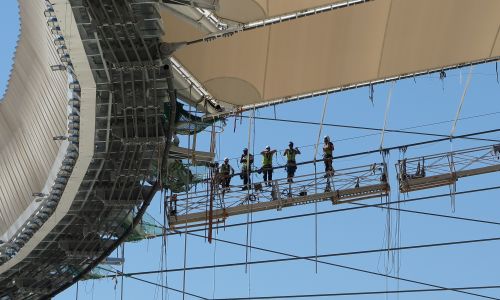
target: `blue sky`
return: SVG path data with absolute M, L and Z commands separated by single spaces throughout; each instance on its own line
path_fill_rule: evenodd
M 247 273 L 244 267 L 210 269 L 188 272 L 186 276 L 186 291 L 210 298 L 306 294 L 427 288 L 422 286 L 320 264 L 316 274 L 314 262 L 298 260 L 264 265 L 252 265 Z M 323 254 L 383 248 L 388 236 L 400 240 L 400 246 L 473 239 L 500 237 L 497 225 L 476 223 L 408 213 L 390 214 L 391 234 L 387 225 L 389 214 L 380 208 L 363 209 L 319 215 L 318 220 L 318 253 Z M 324 261 L 385 274 L 387 269 L 401 277 L 447 287 L 494 285 L 500 284 L 498 277 L 500 242 L 474 244 L 400 251 L 400 263 L 396 266 L 387 260 L 387 254 L 376 253 L 324 258 Z M 444 80 L 439 80 L 439 73 L 399 81 L 394 85 L 387 120 L 387 129 L 398 129 L 433 124 L 413 129 L 424 132 L 449 135 L 456 114 L 469 70 L 469 67 L 448 72 Z M 500 112 L 500 87 L 496 79 L 495 63 L 491 63 L 474 67 L 471 81 L 457 126 L 456 135 L 498 128 Z M 367 87 L 330 95 L 325 122 L 370 127 L 383 127 L 387 97 L 393 83 L 375 85 L 374 102 L 370 101 Z M 315 255 L 315 217 L 305 217 L 276 222 L 260 223 L 252 226 L 251 245 L 301 256 Z M 189 267 L 245 261 L 245 248 L 218 242 L 210 244 L 200 237 L 188 237 L 186 250 L 184 236 L 169 236 L 167 259 L 169 269 L 182 267 L 185 251 Z M 450 196 L 402 204 L 400 208 L 500 222 L 500 203 L 498 190 L 457 196 L 455 213 L 451 209 Z M 257 154 L 267 145 L 283 150 L 291 139 L 303 151 L 300 160 L 312 160 L 314 147 L 308 146 L 316 142 L 319 126 L 257 120 L 250 150 Z M 380 145 L 380 135 L 369 131 L 324 126 L 322 135 L 327 134 L 335 141 L 335 156 L 378 149 Z M 126 244 L 125 272 L 148 271 L 160 268 L 161 239 Z M 221 149 L 217 149 L 217 157 L 238 157 L 249 140 L 248 119 L 238 122 L 233 133 L 234 118 L 230 118 L 220 137 Z M 318 122 L 321 118 L 324 96 L 276 106 L 276 118 Z M 78 299 L 120 299 L 120 283 L 107 279 L 79 283 Z M 405 157 L 414 157 L 458 149 L 492 144 L 486 141 L 455 140 L 409 148 Z M 124 299 L 161 299 L 160 291 L 150 285 L 131 279 L 124 279 Z M 314 204 L 230 218 L 226 224 L 240 223 L 251 217 L 256 220 L 315 212 Z M 423 297 L 442 299 L 471 299 L 475 297 L 454 292 L 358 296 L 357 299 L 419 299 Z M 12 53 L 17 35 L 17 30 L 1 31 L 2 39 L 8 47 L 1 47 L 0 86 L 10 70 Z M 499 173 L 458 180 L 457 191 L 495 186 L 499 184 Z M 386 133 L 383 146 L 387 147 L 434 139 L 426 136 Z M 219 229 L 216 238 L 246 244 L 247 226 Z M 383 161 L 379 153 L 334 161 L 337 169 Z M 393 150 L 389 157 L 389 178 L 392 189 L 391 201 L 398 200 L 397 183 L 394 165 L 403 154 Z M 2 23 L 17 18 L 15 1 L 7 1 L 2 12 Z M 409 193 L 406 198 L 411 198 L 448 193 L 448 187 Z M 168 273 L 167 285 L 182 290 L 182 272 Z M 279 258 L 284 256 L 255 250 L 251 250 L 250 261 Z M 149 210 L 150 214 L 161 221 L 161 198 L 156 197 Z M 76 299 L 76 285 L 55 297 L 59 300 Z M 319 212 L 355 206 L 349 204 L 334 206 L 327 202 L 318 204 Z M 208 150 L 209 135 L 205 133 L 198 137 L 198 150 Z M 274 118 L 274 108 L 257 110 L 257 116 Z M 494 297 L 500 297 L 500 289 L 476 291 Z M 311 165 L 298 168 L 297 175 L 312 173 Z M 170 291 L 166 299 L 183 299 L 178 293 Z M 160 282 L 157 274 L 140 277 L 155 282 Z M 484 137 L 500 140 L 500 134 L 496 133 Z M 273 175 L 278 178 L 285 176 L 283 170 L 279 170 Z M 363 203 L 379 203 L 381 199 L 371 199 Z M 256 161 L 259 166 L 261 159 L 256 155 Z M 397 222 L 401 231 L 396 235 Z
M 316 274 L 314 263 L 307 261 L 294 261 L 252 266 L 247 274 L 242 267 L 189 271 L 186 277 L 186 291 L 210 298 L 246 297 L 249 293 L 253 296 L 328 293 L 342 292 L 426 288 L 415 284 L 386 280 L 382 277 L 344 270 L 328 265 L 320 265 Z M 412 130 L 447 135 L 451 132 L 452 122 L 441 122 L 454 120 L 464 88 L 469 68 L 447 72 L 447 77 L 442 81 L 437 73 L 398 82 L 394 86 L 387 122 L 387 129 L 398 129 L 434 123 L 440 124 L 421 127 Z M 500 242 L 400 251 L 399 277 L 450 287 L 498 284 L 497 273 L 500 263 L 497 258 Z M 318 253 L 322 254 L 383 248 L 388 234 L 386 210 L 373 208 L 320 215 L 318 219 Z M 482 224 L 400 212 L 400 235 L 395 234 L 398 214 L 392 213 L 391 238 L 399 238 L 401 246 L 451 241 L 498 237 L 498 225 Z M 471 83 L 464 101 L 460 120 L 457 125 L 456 135 L 498 128 L 500 109 L 500 86 L 496 81 L 495 63 L 474 67 Z M 325 122 L 383 128 L 387 97 L 392 83 L 375 86 L 374 104 L 369 100 L 367 87 L 330 95 Z M 252 225 L 252 245 L 301 256 L 315 255 L 315 221 L 314 217 Z M 401 204 L 402 208 L 455 216 L 499 221 L 498 191 L 456 196 L 456 212 L 452 211 L 450 197 Z M 260 152 L 267 144 L 283 150 L 291 139 L 303 150 L 299 160 L 312 160 L 313 147 L 301 147 L 316 143 L 319 126 L 304 125 L 256 120 L 254 153 Z M 187 266 L 211 265 L 223 263 L 244 262 L 246 253 L 244 248 L 219 242 L 211 245 L 200 237 L 189 237 L 187 244 Z M 335 156 L 378 149 L 380 145 L 380 134 L 362 137 L 373 132 L 359 130 L 324 127 L 323 132 L 331 136 L 335 143 Z M 159 268 L 160 239 L 127 245 L 125 270 L 129 272 L 155 270 Z M 324 96 L 275 107 L 277 118 L 320 122 Z M 217 157 L 238 157 L 248 142 L 248 120 L 244 119 L 233 132 L 234 119 L 230 118 L 220 138 L 221 147 Z M 323 260 L 384 274 L 387 266 L 395 275 L 396 269 L 392 263 L 386 264 L 386 254 L 375 253 L 328 258 Z M 111 280 L 80 283 L 79 299 L 120 299 L 120 284 L 115 287 Z M 406 158 L 489 144 L 485 142 L 454 140 L 407 149 Z M 124 299 L 162 299 L 155 288 L 127 278 L 124 285 Z M 168 268 L 179 268 L 183 265 L 184 237 L 172 236 L 168 240 Z M 458 191 L 498 185 L 498 173 L 459 180 L 457 187 Z M 383 145 L 387 147 L 434 139 L 426 136 L 386 133 Z M 314 205 L 252 214 L 254 220 L 314 212 Z M 391 295 L 387 299 L 419 299 L 423 296 L 442 299 L 468 299 L 474 297 L 453 292 Z M 383 161 L 380 154 L 374 154 L 335 161 L 337 169 Z M 218 238 L 245 244 L 247 227 L 219 229 Z M 402 154 L 394 150 L 389 157 L 389 175 L 392 188 L 391 201 L 398 200 L 395 164 Z M 408 198 L 449 193 L 448 186 L 409 194 Z M 182 289 L 182 272 L 168 274 L 168 286 Z M 279 255 L 253 250 L 251 260 L 283 258 Z M 151 205 L 149 212 L 161 221 L 160 202 L 158 197 Z M 353 205 L 334 206 L 327 202 L 318 204 L 318 211 L 345 208 Z M 208 150 L 208 134 L 198 138 L 199 150 Z M 274 118 L 273 107 L 257 111 L 257 116 Z M 56 299 L 74 299 L 76 290 L 72 287 Z M 245 222 L 247 215 L 230 218 L 227 224 Z M 499 290 L 486 290 L 479 293 L 500 298 Z M 311 166 L 300 167 L 296 175 L 312 173 Z M 385 295 L 357 296 L 360 299 L 386 299 Z M 143 279 L 159 282 L 157 275 L 145 275 Z M 168 299 L 183 299 L 178 293 L 169 292 Z M 500 134 L 489 134 L 487 138 L 500 140 Z M 274 178 L 284 177 L 284 171 L 278 169 Z M 364 203 L 379 203 L 381 199 L 373 199 Z M 260 164 L 261 159 L 257 156 L 256 163 Z
M 0 47 L 0 99 L 2 98 L 7 84 L 10 72 L 13 62 L 15 48 L 20 31 L 19 30 L 19 19 L 17 1 L 13 0 L 7 0 L 2 5 L 2 10 L 0 10 L 0 21 L 4 29 L 1 31 L 0 35 L 2 42 L 2 47 Z

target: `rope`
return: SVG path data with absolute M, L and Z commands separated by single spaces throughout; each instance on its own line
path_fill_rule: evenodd
M 213 262 L 213 286 L 212 299 L 215 299 L 216 285 L 216 260 L 217 242 L 217 238 L 214 238 L 214 245 Z
M 392 94 L 394 88 L 396 83 L 396 81 L 393 81 L 390 89 L 389 90 L 387 101 L 386 108 L 384 116 L 384 123 L 381 134 L 380 149 L 384 148 L 383 147 L 385 131 L 387 124 L 387 122 L 388 114 L 391 102 Z
M 460 104 L 458 109 L 456 115 L 450 134 L 450 138 L 453 137 L 454 134 L 456 129 L 456 125 L 461 112 L 467 90 L 470 84 L 470 83 L 472 76 L 472 72 L 474 68 L 474 66 L 471 66 L 469 70 L 469 73 L 467 79 L 461 98 Z
M 249 259 L 251 263 L 252 255 L 252 245 L 253 223 L 253 208 L 251 205 L 250 209 L 249 238 L 248 245 L 250 246 L 248 252 L 249 250 Z M 253 112 L 252 116 L 253 116 L 252 120 L 253 128 L 252 147 L 252 151 L 255 156 L 255 146 L 256 130 L 255 117 L 256 111 L 254 106 Z M 248 295 L 250 298 L 251 294 L 251 271 L 249 266 L 248 271 Z M 252 180 L 254 179 L 252 174 Z M 248 189 L 249 193 L 250 189 Z
M 373 84 L 370 83 L 369 86 L 369 99 L 371 102 L 372 106 L 374 106 L 374 89 Z
M 165 238 L 162 242 L 163 244 L 162 259 L 166 269 L 168 268 L 168 264 L 167 245 L 167 239 L 165 236 Z M 163 208 L 164 216 L 164 227 L 166 227 L 168 223 L 167 217 L 166 212 L 167 214 L 167 201 L 164 201 L 164 210 Z M 169 299 L 169 289 L 165 288 L 164 287 L 166 294 L 166 299 Z M 168 286 L 168 274 L 166 274 L 165 279 L 165 286 Z M 163 191 L 163 199 L 166 199 L 166 191 Z M 172 196 L 172 192 L 170 192 L 170 200 Z
M 317 158 L 317 154 L 320 141 L 320 137 L 321 137 L 324 120 L 326 114 L 327 106 L 329 98 L 329 93 L 327 92 L 324 103 L 320 126 L 318 134 L 316 146 L 315 148 L 314 159 L 315 191 L 316 195 L 318 193 L 317 188 L 317 166 L 316 162 Z M 316 255 L 315 272 L 317 275 L 318 271 L 318 262 L 317 258 L 318 254 L 318 214 L 317 216 L 318 210 L 318 205 L 316 200 L 315 202 L 315 257 Z
M 329 98 L 329 93 L 327 93 L 325 99 L 323 107 L 323 109 L 321 121 L 317 139 L 317 141 L 314 154 L 314 161 L 316 161 L 317 154 L 319 145 L 320 139 L 322 132 L 323 125 L 327 107 L 327 105 Z
M 184 246 L 184 252 L 183 267 L 185 271 L 187 264 L 187 248 L 188 244 L 187 227 L 187 220 L 186 218 L 185 228 L 184 235 L 185 233 Z M 190 181 L 190 177 L 188 174 L 186 189 L 186 214 L 188 213 L 189 205 L 189 197 Z M 186 292 L 185 294 L 186 282 L 186 271 L 183 272 L 182 287 L 182 299 L 185 300 Z M 191 136 L 188 136 L 188 149 L 191 149 Z M 190 163 L 190 156 L 189 154 L 187 159 L 188 167 Z M 191 104 L 190 106 L 189 104 L 189 112 L 191 115 L 192 108 Z
M 498 66 L 498 62 L 495 62 L 496 70 L 496 77 L 497 83 L 500 83 L 499 78 Z
M 460 102 L 456 115 L 455 119 L 452 126 L 450 134 L 450 171 L 454 173 L 453 150 L 453 140 L 452 138 L 456 130 L 456 126 L 461 112 L 467 91 L 471 81 L 472 76 L 472 72 L 475 66 L 470 66 L 469 71 Z M 455 212 L 455 208 L 456 208 L 455 204 L 456 182 L 450 185 L 450 192 L 451 204 L 452 212 Z
M 254 124 L 255 110 L 254 108 L 251 116 L 249 120 L 248 133 L 247 149 L 246 164 L 246 173 L 245 175 L 247 179 L 246 189 L 247 193 L 247 201 L 250 202 L 250 188 L 251 186 L 250 181 L 251 167 L 252 165 L 250 159 L 250 153 L 252 133 L 252 125 Z M 249 217 L 250 219 L 250 213 L 247 213 L 246 239 L 246 245 L 248 246 L 249 242 L 250 227 Z M 245 263 L 246 261 L 245 270 L 246 275 L 248 272 L 249 249 L 248 247 L 247 247 L 245 250 Z

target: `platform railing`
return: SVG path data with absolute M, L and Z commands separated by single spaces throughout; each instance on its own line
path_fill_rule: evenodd
M 330 200 L 333 204 L 387 195 L 389 191 L 389 186 L 386 181 L 386 168 L 382 162 L 369 165 L 358 166 L 350 168 L 335 170 L 333 175 L 322 172 L 293 177 L 293 182 L 289 182 L 288 178 L 280 178 L 266 183 L 261 181 L 250 184 L 248 189 L 246 185 L 232 185 L 228 188 L 224 188 L 218 180 L 213 180 L 208 184 L 207 188 L 193 192 L 173 195 L 167 199 L 168 207 L 167 212 L 170 226 L 176 228 L 206 225 L 210 220 L 219 222 L 232 215 L 274 209 L 279 210 L 284 207 Z
M 500 145 L 493 145 L 453 151 L 425 156 L 399 160 L 396 167 L 401 192 L 407 192 L 435 187 L 454 184 L 459 178 L 483 174 L 500 171 Z

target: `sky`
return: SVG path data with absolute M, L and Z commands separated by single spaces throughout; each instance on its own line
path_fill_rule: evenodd
M 4 94 L 13 63 L 15 49 L 20 31 L 19 19 L 17 1 L 13 0 L 5 0 L 0 11 L 0 21 L 4 29 L 0 31 L 0 35 L 2 42 L 2 47 L 0 47 L 0 102 Z M 9 30 L 5 30 L 5 28 L 9 28 Z
M 449 71 L 443 81 L 435 74 L 375 86 L 373 104 L 369 98 L 368 87 L 329 95 L 324 124 L 330 123 L 382 128 L 390 89 L 392 96 L 387 116 L 387 130 L 421 126 L 410 130 L 449 136 L 471 68 Z M 251 265 L 246 273 L 244 266 L 188 271 L 186 275 L 186 291 L 211 299 L 239 297 L 376 291 L 429 288 L 424 286 L 345 269 L 325 264 L 319 264 L 317 274 L 314 261 L 295 261 Z M 481 223 L 403 212 L 389 214 L 378 207 L 318 215 L 317 221 L 318 254 L 327 254 L 385 248 L 389 236 L 393 247 L 498 237 L 498 225 Z M 499 241 L 481 243 L 378 253 L 322 258 L 327 262 L 383 274 L 387 272 L 403 278 L 446 287 L 461 287 L 499 284 L 497 273 L 500 263 L 497 254 L 500 249 Z M 300 256 L 315 256 L 315 217 L 305 217 L 217 230 L 216 238 Z M 500 86 L 497 82 L 495 63 L 474 67 L 454 135 L 497 129 L 500 111 Z M 186 249 L 184 236 L 169 236 L 167 250 L 168 269 L 183 268 L 185 252 L 188 267 L 241 262 L 254 261 L 281 258 L 285 256 L 256 250 L 247 253 L 244 247 L 218 242 L 210 244 L 204 238 L 188 236 Z M 400 204 L 403 209 L 499 222 L 499 191 L 456 195 L 454 211 L 449 196 Z M 257 154 L 268 144 L 274 149 L 284 149 L 291 139 L 302 150 L 301 161 L 312 159 L 317 138 L 320 126 L 256 120 L 255 135 L 250 131 L 251 151 L 256 154 L 256 165 L 260 165 L 261 159 Z M 381 134 L 368 131 L 324 126 L 322 135 L 327 134 L 334 140 L 336 156 L 380 149 Z M 150 271 L 163 269 L 160 264 L 161 239 L 125 245 L 125 272 Z M 248 119 L 238 120 L 234 131 L 234 118 L 229 118 L 220 137 L 216 158 L 238 157 L 249 142 Z M 320 122 L 325 96 L 276 106 L 276 118 Z M 121 299 L 121 282 L 108 279 L 79 283 L 77 299 Z M 408 148 L 405 154 L 408 158 L 491 144 L 494 142 L 457 140 Z M 389 176 L 392 189 L 390 201 L 450 193 L 449 186 L 398 195 L 395 165 L 404 154 L 396 150 L 388 156 Z M 249 218 L 257 220 L 316 212 L 313 204 L 228 218 L 226 225 L 244 222 Z M 147 284 L 131 279 L 125 279 L 123 299 L 162 299 L 161 291 Z M 442 299 L 469 299 L 477 297 L 455 292 L 426 293 L 356 296 L 360 299 L 419 299 L 423 296 Z M 498 186 L 499 173 L 459 179 L 457 186 L 458 191 Z M 389 147 L 436 139 L 432 136 L 386 133 L 382 146 Z M 382 162 L 381 154 L 376 154 L 336 160 L 334 164 L 337 169 Z M 182 290 L 183 272 L 170 272 L 167 279 L 152 274 L 138 277 Z M 156 197 L 148 211 L 162 222 L 160 197 Z M 333 206 L 328 202 L 318 203 L 318 212 L 353 207 L 349 204 Z M 208 133 L 198 136 L 198 150 L 208 150 Z M 77 287 L 72 287 L 55 299 L 75 299 Z M 274 118 L 274 107 L 256 111 L 256 116 Z M 296 175 L 312 174 L 312 166 L 300 166 Z M 181 294 L 171 291 L 163 294 L 164 299 L 182 299 Z M 477 292 L 500 298 L 500 290 L 491 289 Z M 495 133 L 481 137 L 500 141 L 500 134 Z M 275 171 L 274 178 L 284 178 L 284 170 Z M 362 202 L 368 204 L 379 203 L 386 199 L 373 199 Z M 251 231 L 251 242 L 247 242 L 247 229 Z M 281 164 L 285 161 L 278 157 L 274 162 Z M 233 184 L 240 184 L 239 178 L 233 178 Z M 180 145 L 188 146 L 185 138 Z M 236 162 L 232 159 L 233 166 L 238 169 Z
M 400 204 L 400 208 L 456 217 L 486 220 L 489 224 L 406 212 L 397 213 L 374 207 L 352 210 L 341 210 L 357 206 L 353 204 L 332 205 L 329 201 L 314 204 L 231 217 L 227 220 L 226 225 L 244 222 L 248 219 L 258 220 L 336 210 L 340 211 L 305 217 L 236 227 L 218 228 L 214 236 L 221 241 L 209 243 L 204 237 L 176 235 L 167 237 L 166 262 L 161 263 L 162 239 L 151 239 L 125 245 L 125 272 L 135 272 L 182 268 L 185 260 L 187 267 L 207 266 L 284 258 L 288 256 L 229 244 L 222 240 L 298 256 L 309 256 L 329 254 L 387 248 L 387 244 L 403 246 L 500 237 L 498 227 L 500 206 L 498 190 L 456 195 L 454 209 L 450 195 Z M 244 266 L 202 269 L 185 272 L 185 291 L 211 299 L 287 295 L 397 290 L 429 288 L 422 285 L 362 272 L 358 269 L 444 287 L 464 287 L 500 284 L 498 277 L 500 240 L 480 243 L 320 258 L 322 263 L 300 260 Z M 446 72 L 446 78 L 440 79 L 438 73 L 374 86 L 373 103 L 369 98 L 369 89 L 365 87 L 329 95 L 321 136 L 329 134 L 335 145 L 334 156 L 339 156 L 435 139 L 431 136 L 385 132 L 382 145 L 380 132 L 333 127 L 326 124 L 339 124 L 378 128 L 403 129 L 450 136 L 470 71 L 471 78 L 458 120 L 455 135 L 471 133 L 499 128 L 500 104 L 500 87 L 498 83 L 495 62 Z M 247 117 L 240 121 L 230 117 L 219 135 L 216 158 L 239 157 L 242 149 L 250 143 L 249 149 L 256 155 L 256 165 L 260 167 L 261 159 L 258 153 L 268 144 L 274 149 L 284 149 L 291 139 L 302 152 L 298 161 L 312 160 L 320 126 L 255 119 L 255 128 L 249 131 Z M 127 277 L 123 283 L 123 296 L 121 280 L 104 279 L 80 282 L 57 296 L 56 300 L 88 299 L 183 299 L 180 293 L 158 289 L 152 285 Z M 494 144 L 494 142 L 458 139 L 408 148 L 406 153 L 392 150 L 387 158 L 391 191 L 389 201 L 447 194 L 451 191 L 448 186 L 399 195 L 395 163 L 404 157 L 410 158 L 468 148 Z M 258 117 L 320 122 L 326 95 L 255 111 Z M 439 292 L 349 296 L 356 299 L 473 299 L 478 297 L 451 291 Z M 7 47 L 1 47 L 0 79 L 7 78 L 18 30 L 2 30 L 0 34 Z M 499 173 L 460 179 L 456 187 L 459 192 L 499 185 Z M 336 170 L 382 162 L 382 155 L 375 153 L 334 160 Z M 157 274 L 136 276 L 141 279 L 164 284 L 175 289 L 183 290 L 183 272 L 170 272 L 161 279 Z M 162 223 L 162 199 L 158 194 L 147 211 Z M 1 13 L 3 23 L 17 15 L 15 1 L 9 0 Z M 197 150 L 207 151 L 209 147 L 209 132 L 198 135 Z M 468 291 L 500 299 L 500 289 Z M 312 165 L 298 167 L 297 176 L 313 173 Z M 500 141 L 499 132 L 480 137 Z M 387 200 L 378 198 L 361 202 L 365 204 L 376 204 Z M 284 170 L 280 169 L 274 173 L 274 178 L 284 178 Z M 275 159 L 275 164 L 282 164 L 285 160 L 280 156 Z M 182 138 L 180 146 L 188 146 L 187 138 Z M 231 163 L 238 171 L 239 165 L 232 159 Z M 240 178 L 234 178 L 232 184 L 240 184 Z M 254 175 L 254 181 L 260 181 L 260 175 Z M 187 295 L 184 299 L 198 299 Z M 321 299 L 334 299 L 330 296 Z

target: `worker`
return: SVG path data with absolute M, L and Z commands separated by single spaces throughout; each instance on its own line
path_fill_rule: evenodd
M 177 137 L 177 133 L 175 129 L 172 133 L 172 137 L 171 141 L 174 146 L 179 146 L 180 142 L 180 140 L 178 136 Z
M 287 170 L 287 180 L 288 184 L 293 182 L 293 178 L 297 169 L 296 158 L 296 154 L 301 154 L 300 150 L 296 147 L 294 149 L 294 144 L 291 140 L 288 144 L 289 148 L 285 150 L 283 155 L 287 157 L 286 172 Z
M 254 158 L 252 154 L 249 154 L 248 150 L 249 149 L 245 148 L 243 150 L 243 154 L 241 155 L 240 162 L 242 165 L 241 171 L 241 175 L 240 176 L 243 181 L 244 186 L 243 186 L 242 190 L 247 190 L 249 185 L 251 184 L 250 174 L 251 170 L 251 167 L 254 161 Z
M 329 136 L 325 136 L 324 138 L 323 153 L 323 158 L 325 166 L 325 177 L 329 177 L 333 176 L 334 172 L 333 165 L 333 156 L 334 146 L 332 142 L 331 141 Z
M 262 151 L 261 154 L 263 157 L 262 167 L 261 169 L 263 173 L 263 179 L 265 183 L 266 187 L 271 185 L 273 169 L 272 162 L 273 155 L 278 151 L 274 150 L 271 150 L 271 146 L 266 146 L 265 150 Z
M 222 186 L 224 190 L 229 190 L 229 189 L 231 178 L 234 174 L 234 170 L 230 164 L 229 163 L 229 158 L 226 157 L 220 167 L 220 173 Z

